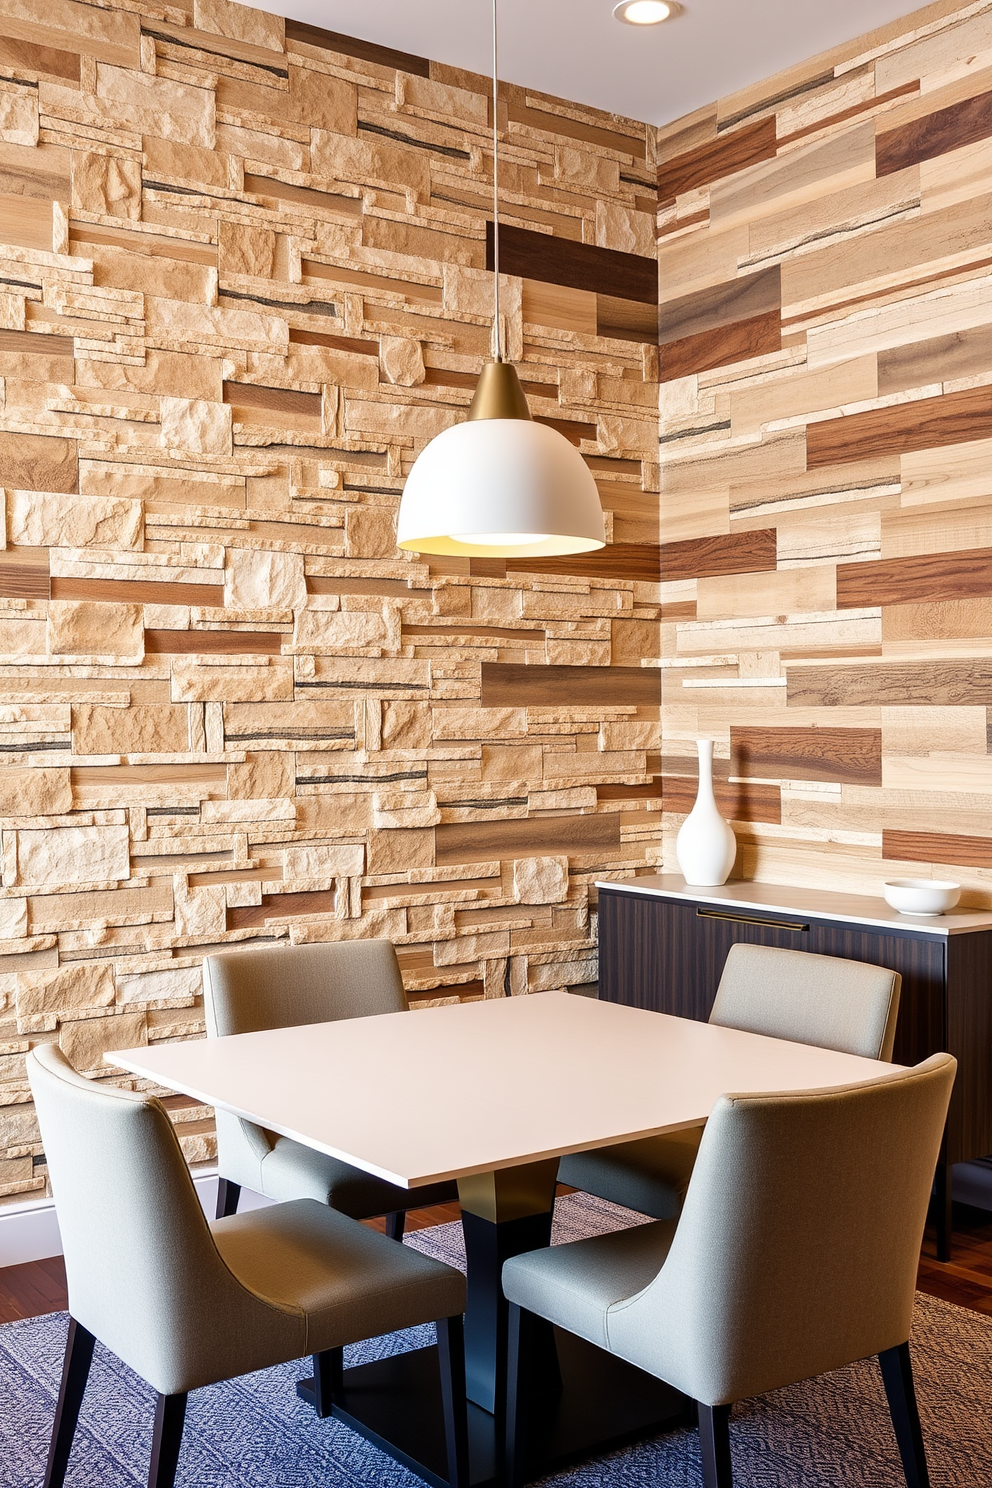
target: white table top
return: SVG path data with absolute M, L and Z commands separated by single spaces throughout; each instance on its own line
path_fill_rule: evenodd
M 992 929 L 992 911 L 956 909 L 940 915 L 907 915 L 892 909 L 883 899 L 834 891 L 737 880 L 715 887 L 692 887 L 679 874 L 656 874 L 625 880 L 597 882 L 599 889 L 678 899 L 709 905 L 731 912 L 752 910 L 764 913 L 866 925 L 885 930 L 900 930 L 943 937 Z
M 107 1061 L 177 1092 L 186 1093 L 405 1187 L 488 1171 L 696 1124 L 707 1117 L 720 1093 L 815 1088 L 868 1079 L 896 1068 L 876 1061 L 569 994 L 556 992 L 112 1052 Z

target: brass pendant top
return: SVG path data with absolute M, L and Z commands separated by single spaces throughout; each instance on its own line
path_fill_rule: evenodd
M 483 366 L 474 396 L 468 414 L 468 420 L 483 419 L 531 419 L 531 413 L 515 367 L 510 362 L 492 361 Z

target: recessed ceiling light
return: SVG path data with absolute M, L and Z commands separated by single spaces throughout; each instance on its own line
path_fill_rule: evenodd
M 649 26 L 658 24 L 674 16 L 681 8 L 672 0 L 623 0 L 614 8 L 613 14 L 616 19 L 627 24 L 639 26 Z

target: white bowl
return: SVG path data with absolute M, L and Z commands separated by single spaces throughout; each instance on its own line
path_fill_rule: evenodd
M 883 889 L 884 900 L 899 913 L 918 915 L 938 915 L 950 910 L 959 902 L 962 887 L 955 882 L 930 879 L 900 879 L 885 882 Z

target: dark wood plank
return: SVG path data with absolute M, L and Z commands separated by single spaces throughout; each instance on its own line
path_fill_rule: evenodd
M 618 666 L 588 667 L 561 665 L 529 665 L 513 663 L 482 662 L 481 706 L 542 707 L 568 706 L 580 708 L 615 705 L 642 706 L 659 705 L 661 693 L 660 668 Z
M 781 323 L 778 310 L 698 334 L 662 346 L 659 358 L 660 378 L 662 382 L 744 361 L 757 356 L 772 354 L 781 349 Z
M 839 565 L 837 571 L 837 607 L 842 609 L 892 605 L 911 602 L 934 603 L 992 594 L 992 548 L 960 551 Z
M 304 392 L 291 389 L 225 381 L 223 385 L 223 401 L 228 404 L 260 409 L 278 414 L 283 413 L 306 416 L 314 419 L 319 423 L 321 416 L 321 394 Z
M 876 176 L 881 177 L 992 136 L 992 90 L 954 104 L 877 135 L 875 145 Z
M 656 259 L 600 247 L 500 223 L 500 270 L 507 274 L 652 305 L 658 303 L 658 272 Z M 493 267 L 493 223 L 487 223 L 486 266 Z
M 435 828 L 436 864 L 441 867 L 499 859 L 551 854 L 616 855 L 620 850 L 620 813 L 615 812 L 564 817 L 498 820 L 489 822 L 446 824 Z
M 992 962 L 992 931 L 947 937 L 947 1023 L 945 1048 L 958 1059 L 958 1069 L 947 1124 L 947 1159 L 951 1163 L 992 1153 L 992 1060 L 988 1057 L 992 1043 L 992 999 L 989 995 L 989 967 Z
M 722 780 L 715 779 L 714 791 L 718 807 L 722 815 L 730 821 L 781 824 L 781 787 L 762 783 Z M 696 777 L 664 774 L 662 808 L 664 812 L 683 814 L 690 812 L 695 802 L 698 782 Z
M 720 135 L 704 144 L 661 163 L 658 170 L 658 188 L 660 205 L 672 203 L 678 195 L 717 181 L 757 163 L 774 157 L 777 150 L 775 114 L 731 132 Z
M 777 561 L 777 532 L 773 527 L 752 531 L 665 543 L 661 549 L 661 574 L 664 581 L 775 570 Z
M 931 398 L 927 398 L 812 423 L 806 430 L 807 469 L 988 438 L 992 435 L 992 388 L 982 386 Z
M 202 630 L 176 630 L 154 629 L 145 631 L 145 654 L 180 655 L 184 654 L 259 655 L 281 655 L 282 635 L 277 632 L 266 632 Z
M 648 784 L 604 784 L 596 787 L 597 801 L 639 799 L 660 800 L 662 795 L 662 777 L 657 776 Z
M 10 488 L 65 493 L 78 493 L 77 445 L 75 441 L 53 437 L 4 432 L 0 432 L 0 485 Z
M 224 606 L 223 585 L 157 581 L 88 579 L 69 577 L 53 577 L 51 581 L 51 598 L 61 600 L 88 600 L 119 603 L 207 606 Z
M 430 78 L 430 61 L 426 58 L 295 20 L 286 19 L 286 41 L 318 48 L 426 78 Z
M 781 269 L 777 266 L 755 273 L 743 274 L 733 279 L 663 304 L 659 313 L 659 343 L 664 346 L 773 312 L 778 313 L 781 307 Z
M 876 729 L 783 727 L 779 728 L 731 728 L 731 774 L 769 779 L 806 779 L 866 785 L 881 785 L 881 731 Z
M 882 854 L 884 859 L 903 860 L 924 863 L 936 862 L 962 867 L 992 868 L 992 838 L 960 834 L 883 829 Z
M 974 661 L 928 661 L 857 666 L 817 667 L 789 667 L 788 672 L 788 705 L 798 707 L 923 705 L 931 706 L 992 705 L 992 658 L 978 658 Z
M 508 574 L 516 572 L 555 574 L 583 577 L 620 578 L 655 583 L 661 580 L 661 546 L 656 543 L 613 543 L 600 550 L 561 557 L 537 558 L 506 558 L 504 571 Z

